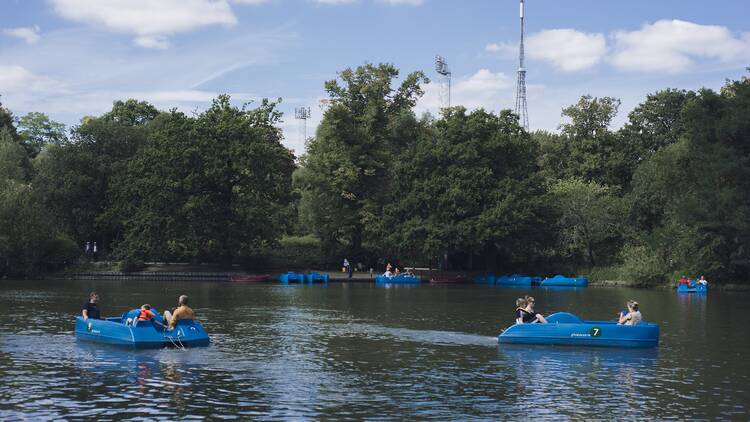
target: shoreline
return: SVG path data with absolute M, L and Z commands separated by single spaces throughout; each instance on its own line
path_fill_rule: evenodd
M 143 271 L 133 272 L 111 271 L 87 271 L 63 274 L 56 274 L 41 278 L 52 280 L 112 280 L 175 281 L 205 281 L 230 282 L 229 276 L 249 274 L 258 275 L 269 275 L 271 279 L 259 283 L 278 282 L 278 277 L 286 272 L 273 271 L 265 272 L 219 271 Z M 645 285 L 637 282 L 622 280 L 598 280 L 589 282 L 588 287 L 601 288 L 629 288 L 663 290 L 674 290 L 675 286 L 669 284 L 653 285 Z M 347 282 L 358 283 L 374 283 L 376 274 L 364 273 L 354 273 L 350 280 L 348 274 L 338 271 L 297 270 L 298 273 L 304 273 L 315 272 L 319 274 L 328 274 L 330 282 L 343 283 Z M 750 285 L 733 283 L 727 284 L 712 284 L 710 289 L 723 291 L 740 292 L 750 291 Z M 423 272 L 420 276 L 425 280 L 422 284 L 429 284 L 430 275 Z M 438 284 L 461 285 L 478 284 L 473 282 L 455 283 L 437 283 Z

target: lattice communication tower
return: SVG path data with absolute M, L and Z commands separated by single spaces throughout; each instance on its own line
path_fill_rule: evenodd
M 528 131 L 529 127 L 528 116 L 526 90 L 526 70 L 524 66 L 524 0 L 520 0 L 520 38 L 519 59 L 519 63 L 517 84 L 515 108 L 515 112 L 519 117 L 519 124 Z

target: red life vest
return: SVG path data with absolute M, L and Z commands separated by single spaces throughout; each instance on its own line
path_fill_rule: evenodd
M 155 315 L 152 311 L 144 309 L 140 309 L 140 314 L 138 318 L 139 321 L 147 321 L 152 319 Z

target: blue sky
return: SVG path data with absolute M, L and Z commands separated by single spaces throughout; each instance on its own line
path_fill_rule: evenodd
M 74 125 L 84 116 L 105 113 L 116 99 L 134 98 L 150 101 L 161 109 L 204 110 L 218 93 L 229 93 L 238 104 L 264 97 L 283 99 L 285 144 L 299 154 L 304 151 L 300 122 L 293 120 L 294 107 L 311 106 L 312 118 L 307 122 L 310 135 L 322 116 L 319 101 L 324 98 L 323 81 L 334 78 L 337 71 L 367 62 L 391 62 L 405 73 L 422 69 L 435 81 L 434 58 L 437 53 L 446 57 L 452 73 L 452 104 L 495 111 L 514 106 L 518 35 L 518 0 L 9 0 L 0 1 L 0 101 L 17 115 L 39 110 L 68 125 Z M 555 130 L 562 121 L 560 110 L 585 94 L 620 97 L 622 106 L 614 126 L 622 124 L 630 110 L 652 92 L 666 88 L 720 88 L 725 78 L 740 78 L 750 64 L 750 4 L 745 0 L 714 2 L 686 0 L 526 0 L 527 75 L 530 129 Z M 426 94 L 417 107 L 417 112 L 437 112 L 443 102 L 437 82 L 426 87 Z

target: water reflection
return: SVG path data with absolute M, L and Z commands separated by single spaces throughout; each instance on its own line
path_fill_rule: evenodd
M 618 289 L 539 289 L 533 292 L 543 311 L 575 310 L 585 318 L 608 316 L 632 296 L 640 300 L 647 319 L 662 325 L 660 348 L 643 350 L 497 345 L 498 327 L 512 323 L 513 299 L 530 291 L 482 286 L 379 286 L 368 284 L 296 286 L 199 283 L 163 283 L 59 282 L 22 282 L 0 285 L 0 341 L 0 419 L 181 419 L 185 418 L 294 419 L 589 419 L 611 415 L 618 419 L 748 419 L 750 365 L 742 358 L 749 345 L 745 328 L 750 321 L 750 295 L 711 293 L 711 297 L 680 298 L 672 292 Z M 75 341 L 72 318 L 88 291 L 95 289 L 110 301 L 105 306 L 108 314 L 124 311 L 128 303 L 115 303 L 118 297 L 138 302 L 171 303 L 179 292 L 192 296 L 199 318 L 213 339 L 210 347 L 184 350 L 133 350 Z
M 614 418 L 644 417 L 643 407 L 651 398 L 644 388 L 655 375 L 658 359 L 658 349 L 620 349 L 503 345 L 498 352 L 500 356 L 514 372 L 518 380 L 516 394 L 536 406 L 528 408 L 522 403 L 518 405 L 535 417 L 583 417 L 594 414 L 618 415 Z M 598 389 L 590 389 L 594 385 L 599 385 Z M 550 408 L 541 405 L 555 405 Z

